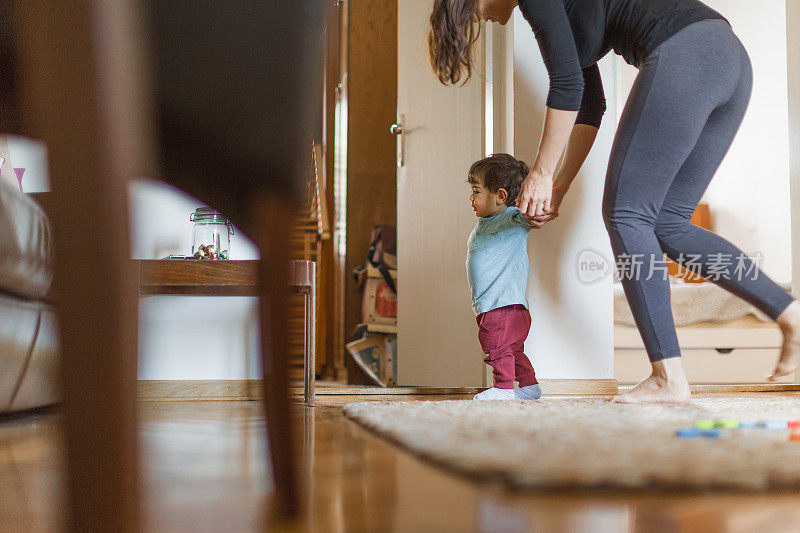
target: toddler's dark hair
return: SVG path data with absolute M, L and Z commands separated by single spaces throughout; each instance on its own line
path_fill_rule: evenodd
M 507 191 L 508 197 L 505 203 L 508 206 L 513 206 L 521 188 L 521 184 L 529 172 L 529 168 L 526 163 L 506 153 L 500 153 L 491 155 L 472 164 L 469 170 L 467 181 L 471 184 L 479 184 L 481 177 L 485 186 L 494 194 L 501 188 Z

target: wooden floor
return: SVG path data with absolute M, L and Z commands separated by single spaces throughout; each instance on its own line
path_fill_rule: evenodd
M 363 531 L 458 531 L 525 532 L 724 531 L 768 533 L 800 530 L 800 493 L 766 494 L 696 493 L 692 494 L 570 493 L 512 493 L 495 486 L 474 483 L 426 464 L 346 420 L 341 413 L 341 404 L 372 399 L 361 396 L 318 397 L 320 403 L 314 410 L 296 406 L 294 413 L 306 479 L 306 512 L 301 524 L 279 524 L 269 518 L 270 488 L 265 463 L 262 410 L 255 402 L 140 402 L 146 531 L 256 531 L 265 519 L 271 531 L 313 531 L 326 532 Z M 0 426 L 0 531 L 56 531 L 62 514 L 59 496 L 60 449 L 56 432 L 57 414 L 22 420 L 5 420 Z M 779 394 L 790 394 L 800 400 L 797 393 L 753 393 L 768 402 Z M 422 399 L 455 398 L 436 396 Z

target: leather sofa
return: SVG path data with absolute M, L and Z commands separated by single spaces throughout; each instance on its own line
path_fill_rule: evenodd
M 0 179 L 0 414 L 42 407 L 58 401 L 57 373 L 58 367 L 58 344 L 55 308 L 48 299 L 54 268 L 54 255 L 52 234 L 47 217 L 40 206 L 11 183 Z

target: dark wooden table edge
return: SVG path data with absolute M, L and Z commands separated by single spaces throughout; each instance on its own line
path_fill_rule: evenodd
M 232 296 L 258 296 L 257 273 L 259 260 L 233 260 L 217 261 L 179 260 L 166 260 L 134 259 L 138 284 L 138 293 L 143 296 L 162 295 Z M 189 276 L 170 276 L 176 266 L 182 264 L 191 271 L 208 273 L 216 270 L 226 274 L 223 280 L 212 282 L 206 280 L 192 281 L 190 271 Z M 169 272 L 158 272 L 159 267 L 169 267 Z

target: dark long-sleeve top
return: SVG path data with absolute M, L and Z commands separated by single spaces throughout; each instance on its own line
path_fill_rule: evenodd
M 519 8 L 533 31 L 547 69 L 550 83 L 546 105 L 554 109 L 579 111 L 576 123 L 599 126 L 606 107 L 602 83 L 597 62 L 611 50 L 622 56 L 626 62 L 638 68 L 644 60 L 659 44 L 691 23 L 707 19 L 727 19 L 698 0 L 518 0 Z

